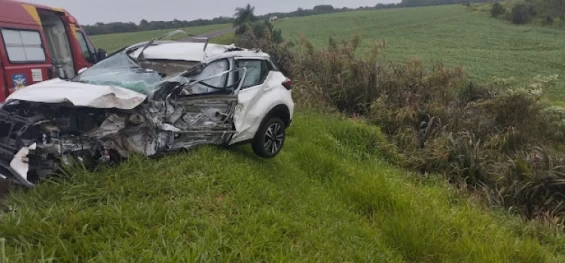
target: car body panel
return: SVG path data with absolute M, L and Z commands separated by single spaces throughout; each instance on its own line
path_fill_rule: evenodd
M 143 52 L 143 57 L 146 59 L 159 59 L 193 61 L 204 61 L 205 57 L 212 56 L 225 52 L 227 46 L 212 44 L 205 45 L 201 43 L 177 42 L 165 42 L 153 46 L 147 47 Z M 141 51 L 139 48 L 130 55 L 133 57 L 138 57 Z M 203 50 L 205 46 L 207 50 Z
M 237 132 L 229 143 L 234 144 L 254 139 L 253 138 L 266 114 L 278 105 L 284 105 L 288 107 L 291 117 L 294 110 L 294 104 L 292 100 L 290 92 L 280 85 L 287 79 L 282 73 L 275 71 L 271 71 L 263 84 L 242 90 L 238 95 L 239 99 L 239 103 L 236 109 L 234 121 Z
M 107 108 L 132 109 L 140 105 L 146 98 L 146 96 L 137 92 L 123 88 L 114 86 L 95 85 L 75 82 L 71 82 L 59 79 L 53 79 L 47 81 L 41 82 L 16 91 L 7 98 L 8 103 L 13 100 L 18 100 L 34 102 L 53 103 L 71 103 L 75 106 L 80 106 L 98 108 Z

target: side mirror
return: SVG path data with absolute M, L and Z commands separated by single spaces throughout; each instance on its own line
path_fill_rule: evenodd
M 97 54 L 97 60 L 98 62 L 106 58 L 107 56 L 107 52 L 103 49 L 98 49 Z

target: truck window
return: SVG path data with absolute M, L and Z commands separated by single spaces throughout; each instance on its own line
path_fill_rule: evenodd
M 44 62 L 45 62 L 46 58 L 45 52 L 43 48 L 42 40 L 38 31 L 24 30 L 2 29 L 2 34 L 10 63 Z
M 93 58 L 94 51 L 91 46 L 86 39 L 86 38 L 82 32 L 81 31 L 77 31 L 78 40 L 80 44 L 82 54 L 87 61 L 91 63 L 95 63 L 94 59 Z

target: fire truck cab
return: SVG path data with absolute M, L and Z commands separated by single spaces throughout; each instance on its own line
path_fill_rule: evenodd
M 96 50 L 75 18 L 63 9 L 32 4 L 9 0 L 0 0 L 0 103 L 4 102 L 7 96 L 16 90 L 32 84 L 53 78 L 69 79 L 75 76 L 80 69 L 91 66 L 106 57 L 106 53 L 103 49 Z

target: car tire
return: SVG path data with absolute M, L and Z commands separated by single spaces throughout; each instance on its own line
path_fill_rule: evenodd
M 276 117 L 272 117 L 265 122 L 261 125 L 256 133 L 254 138 L 252 142 L 252 148 L 255 154 L 263 158 L 267 158 L 268 159 L 273 158 L 279 154 L 283 147 L 285 142 L 286 136 L 286 127 L 284 122 L 280 118 Z

